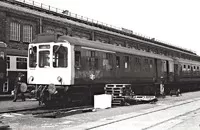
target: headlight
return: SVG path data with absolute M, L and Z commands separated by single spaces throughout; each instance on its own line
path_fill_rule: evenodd
M 59 76 L 58 75 L 57 80 L 60 82 L 62 82 L 62 78 Z
M 28 79 L 28 83 L 32 82 L 34 79 L 33 75 L 32 77 L 31 75 Z
M 50 84 L 48 87 L 48 91 L 50 94 L 54 94 L 56 92 L 56 88 L 54 84 Z

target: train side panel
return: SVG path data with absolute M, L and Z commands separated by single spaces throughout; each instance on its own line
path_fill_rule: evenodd
M 103 84 L 110 83 L 142 83 L 149 82 L 153 83 L 157 77 L 155 65 L 156 64 L 153 58 L 151 58 L 121 53 L 117 53 L 109 51 L 105 52 L 101 50 L 89 49 L 84 49 L 79 46 L 75 48 L 75 84 L 88 84 L 105 83 Z M 159 72 L 160 68 L 156 70 Z M 159 62 L 157 66 L 160 66 Z

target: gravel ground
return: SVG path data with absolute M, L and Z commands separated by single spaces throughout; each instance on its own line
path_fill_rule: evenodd
M 78 114 L 73 115 L 60 118 L 39 118 L 34 117 L 31 115 L 25 115 L 12 113 L 8 114 L 8 113 L 1 115 L 0 116 L 0 120 L 4 122 L 6 124 L 10 125 L 11 128 L 19 130 L 23 130 L 31 129 L 29 130 L 43 129 L 41 130 L 46 129 L 50 130 L 66 128 L 76 126 L 85 123 L 101 120 L 108 120 L 113 118 L 118 115 L 127 114 L 133 112 L 139 112 L 142 110 L 151 108 L 156 107 L 162 105 L 169 105 L 177 102 L 195 98 L 199 98 L 200 92 L 191 92 L 189 93 L 185 93 L 178 97 L 174 96 L 170 97 L 170 96 L 165 97 L 167 98 L 160 98 L 157 100 L 159 101 L 154 104 L 142 104 L 127 106 L 117 107 L 108 109 L 104 109 L 98 110 L 94 112 L 90 112 Z
M 24 109 L 37 108 L 38 106 L 38 101 L 37 101 L 34 99 L 26 99 L 26 101 L 22 102 L 21 100 L 17 100 L 17 102 L 12 102 L 12 100 L 0 101 L 0 113 L 6 112 L 8 111 L 19 110 Z

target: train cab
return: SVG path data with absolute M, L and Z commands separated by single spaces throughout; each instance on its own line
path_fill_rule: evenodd
M 72 64 L 71 56 L 72 54 L 72 46 L 67 42 L 52 42 L 48 43 L 40 43 L 34 44 L 34 43 L 29 45 L 29 56 L 28 54 L 29 59 L 28 66 L 28 84 L 47 85 L 51 84 L 56 85 L 70 85 L 73 83 L 72 80 L 72 70 L 71 72 Z

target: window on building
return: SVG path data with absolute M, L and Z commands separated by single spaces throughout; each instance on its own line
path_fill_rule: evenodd
M 16 68 L 19 69 L 27 69 L 27 59 L 25 58 L 17 58 L 16 61 Z
M 7 57 L 7 69 L 10 69 L 10 57 Z
M 27 43 L 32 42 L 32 35 L 33 31 L 32 30 L 32 26 L 30 25 L 24 25 L 23 28 L 23 42 L 29 42 Z
M 16 22 L 11 22 L 10 25 L 10 40 L 16 41 L 20 41 L 20 24 Z

